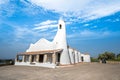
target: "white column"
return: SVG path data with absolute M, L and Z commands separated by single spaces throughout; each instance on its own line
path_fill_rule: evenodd
M 36 55 L 36 62 L 39 62 L 39 55 L 40 54 Z
M 29 61 L 31 64 L 32 60 L 32 55 L 29 55 Z
M 52 63 L 56 64 L 56 56 L 55 51 L 52 55 Z
M 47 54 L 44 54 L 44 61 L 42 62 L 46 63 L 47 61 Z
M 25 55 L 23 55 L 22 58 L 22 62 L 25 62 Z
M 15 62 L 18 62 L 18 54 L 15 59 Z

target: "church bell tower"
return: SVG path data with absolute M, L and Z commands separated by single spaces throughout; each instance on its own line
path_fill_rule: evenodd
M 53 41 L 56 45 L 56 49 L 63 49 L 63 53 L 62 51 L 60 59 L 60 64 L 64 64 L 62 65 L 66 64 L 70 64 L 70 60 L 67 47 L 66 35 L 66 31 L 65 22 L 63 20 L 59 20 L 58 25 L 58 30 L 56 35 Z

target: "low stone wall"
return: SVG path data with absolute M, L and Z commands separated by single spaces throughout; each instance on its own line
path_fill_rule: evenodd
M 120 64 L 120 61 L 106 61 L 106 63 L 111 64 Z

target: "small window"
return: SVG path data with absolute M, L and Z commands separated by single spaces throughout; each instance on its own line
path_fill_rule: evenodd
M 59 28 L 60 29 L 62 29 L 62 25 L 60 23 Z

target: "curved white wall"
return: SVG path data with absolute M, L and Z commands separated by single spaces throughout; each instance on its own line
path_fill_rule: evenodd
M 26 52 L 41 51 L 42 50 L 52 50 L 54 45 L 52 42 L 50 42 L 47 40 L 43 38 L 41 39 L 34 44 L 31 44 L 29 48 L 29 49 L 26 50 Z

